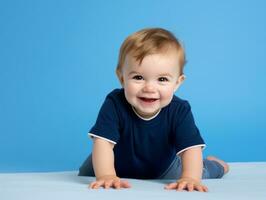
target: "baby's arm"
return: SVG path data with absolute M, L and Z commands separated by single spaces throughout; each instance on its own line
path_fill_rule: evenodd
M 189 191 L 197 190 L 203 192 L 207 192 L 209 189 L 205 186 L 201 184 L 201 180 L 203 167 L 203 160 L 202 151 L 201 147 L 195 147 L 189 149 L 180 154 L 182 161 L 182 173 L 180 179 L 175 183 L 168 184 L 165 188 L 168 189 L 174 189 L 181 190 L 186 189 Z
M 107 189 L 111 187 L 118 189 L 122 187 L 126 188 L 130 187 L 129 183 L 126 181 L 120 180 L 120 178 L 116 176 L 116 172 L 114 166 L 114 154 L 113 152 L 114 144 L 99 138 L 94 138 L 94 140 L 92 156 L 93 167 L 96 178 L 96 181 L 95 181 L 90 184 L 90 188 L 95 189 L 97 189 L 102 186 Z

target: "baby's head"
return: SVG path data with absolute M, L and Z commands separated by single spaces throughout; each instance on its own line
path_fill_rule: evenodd
M 141 30 L 127 37 L 120 49 L 119 59 L 116 71 L 117 75 L 124 90 L 126 99 L 133 107 L 137 114 L 145 118 L 149 118 L 155 115 L 162 108 L 166 106 L 170 103 L 175 91 L 176 91 L 186 77 L 183 74 L 183 70 L 185 62 L 185 55 L 184 50 L 181 44 L 172 33 L 164 29 L 158 28 L 150 28 Z

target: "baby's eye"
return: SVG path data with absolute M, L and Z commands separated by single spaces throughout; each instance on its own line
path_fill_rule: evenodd
M 167 82 L 168 80 L 169 79 L 165 77 L 162 77 L 158 78 L 158 81 L 163 82 Z
M 138 80 L 142 80 L 143 78 L 143 77 L 139 75 L 135 75 L 133 78 L 133 79 Z

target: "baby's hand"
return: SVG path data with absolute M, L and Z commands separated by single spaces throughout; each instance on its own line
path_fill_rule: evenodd
M 89 186 L 89 188 L 94 189 L 98 189 L 100 187 L 104 187 L 105 189 L 109 189 L 111 187 L 116 189 L 125 188 L 129 188 L 131 187 L 128 181 L 122 180 L 118 177 L 114 175 L 106 175 L 108 176 L 103 176 L 96 179 L 96 181 L 92 182 Z
M 201 182 L 189 177 L 185 177 L 178 180 L 175 183 L 171 183 L 165 186 L 165 189 L 176 189 L 178 191 L 182 191 L 180 190 L 186 189 L 190 192 L 191 191 L 196 190 L 200 192 L 208 192 L 208 188 L 205 186 L 201 184 Z

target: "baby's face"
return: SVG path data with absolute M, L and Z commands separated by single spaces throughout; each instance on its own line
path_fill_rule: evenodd
M 162 108 L 168 105 L 173 97 L 174 93 L 178 88 L 184 79 L 184 76 L 179 76 L 180 74 L 179 58 L 175 50 L 169 50 L 165 53 L 161 53 L 149 55 L 144 58 L 141 64 L 137 61 L 132 56 L 128 55 L 125 60 L 125 63 L 123 67 L 122 72 L 121 82 L 125 92 L 125 96 L 127 100 L 135 109 L 137 113 L 141 116 L 145 118 L 149 118 L 153 116 Z

